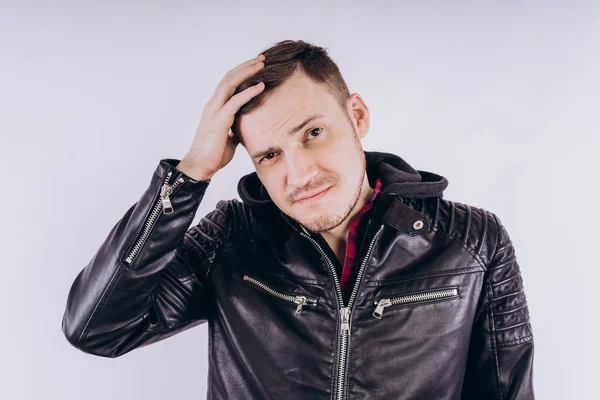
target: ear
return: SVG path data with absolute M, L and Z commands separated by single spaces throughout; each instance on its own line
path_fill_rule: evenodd
M 364 138 L 367 134 L 369 130 L 370 122 L 370 117 L 369 110 L 366 104 L 362 98 L 358 93 L 352 93 L 349 97 L 347 101 L 347 111 L 354 126 L 357 131 L 359 138 Z
M 239 125 L 239 117 L 236 116 L 232 125 L 230 130 L 231 132 L 230 136 L 232 136 L 235 142 L 240 143 L 244 148 L 246 147 L 244 141 L 243 143 L 243 138 L 240 132 Z

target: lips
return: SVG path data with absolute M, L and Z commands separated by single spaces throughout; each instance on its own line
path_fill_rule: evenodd
M 295 200 L 296 202 L 302 200 L 307 199 L 323 192 L 330 188 L 328 187 L 323 189 L 322 189 L 301 198 L 299 198 Z

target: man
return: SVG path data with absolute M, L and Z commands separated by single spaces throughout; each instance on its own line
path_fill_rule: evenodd
M 209 399 L 533 399 L 532 367 L 534 347 L 526 297 L 512 242 L 497 216 L 486 210 L 442 198 L 448 180 L 434 173 L 416 170 L 395 154 L 363 151 L 360 141 L 369 130 L 369 110 L 359 94 L 350 94 L 338 69 L 323 49 L 302 41 L 283 41 L 226 73 L 206 106 L 190 150 L 183 159 L 161 159 L 145 192 L 114 227 L 88 265 L 77 275 L 68 297 L 62 328 L 68 341 L 86 353 L 115 358 L 134 349 L 154 343 L 202 323 L 209 322 Z M 257 170 L 241 178 L 237 187 L 241 200 L 223 200 L 195 226 L 188 229 L 213 175 L 231 161 L 238 143 L 242 143 Z

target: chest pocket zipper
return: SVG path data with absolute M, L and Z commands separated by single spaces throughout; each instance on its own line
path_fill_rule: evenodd
M 249 282 L 255 286 L 261 289 L 268 294 L 280 299 L 287 301 L 291 303 L 297 304 L 295 314 L 299 314 L 302 310 L 304 306 L 309 306 L 313 307 L 317 305 L 317 298 L 307 296 L 299 295 L 295 295 L 279 291 L 274 289 L 262 281 L 244 274 L 243 279 Z
M 384 298 L 374 301 L 373 303 L 376 307 L 373 313 L 374 318 L 381 319 L 385 308 L 398 305 L 419 303 L 432 300 L 448 299 L 460 296 L 459 295 L 457 287 L 442 289 L 394 297 L 392 298 Z

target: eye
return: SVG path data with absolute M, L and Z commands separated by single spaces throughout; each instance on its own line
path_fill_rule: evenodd
M 273 157 L 269 157 L 269 156 L 277 153 L 272 152 L 270 153 L 269 153 L 259 160 L 259 164 L 263 162 L 263 160 L 268 161 L 273 159 Z M 320 134 L 323 129 L 324 128 L 315 128 L 308 132 L 307 137 L 314 133 L 314 132 L 318 132 L 317 135 L 321 135 Z M 315 138 L 317 137 L 315 136 L 314 136 L 312 137 Z
M 316 128 L 312 130 L 311 130 L 307 136 L 307 137 L 311 135 L 311 134 L 316 131 L 320 132 L 316 135 L 318 136 L 322 130 L 322 128 Z M 313 137 L 315 137 L 314 135 Z
M 267 160 L 267 161 L 272 159 L 272 157 L 270 158 L 267 157 L 270 155 L 274 154 L 276 153 L 272 152 L 270 153 L 269 153 L 263 157 L 260 161 L 261 163 L 263 160 Z

